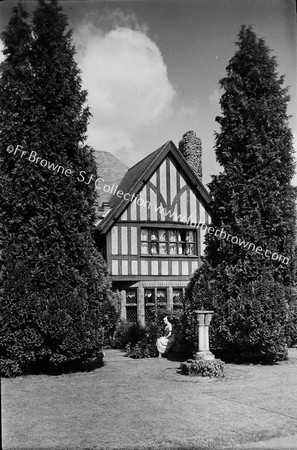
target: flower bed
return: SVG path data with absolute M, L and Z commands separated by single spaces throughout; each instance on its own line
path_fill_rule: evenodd
M 224 371 L 224 367 L 223 363 L 219 360 L 203 361 L 199 361 L 191 359 L 185 362 L 180 364 L 179 372 L 183 375 L 193 376 L 210 377 L 216 377 L 221 378 L 225 377 Z

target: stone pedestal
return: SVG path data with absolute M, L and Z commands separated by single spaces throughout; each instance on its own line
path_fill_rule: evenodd
M 195 360 L 215 360 L 214 355 L 210 352 L 209 347 L 209 327 L 214 311 L 204 310 L 197 310 L 193 312 L 197 315 L 198 333 L 198 352 L 196 352 L 194 356 Z

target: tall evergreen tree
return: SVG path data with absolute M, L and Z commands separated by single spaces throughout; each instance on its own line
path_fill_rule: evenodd
M 218 176 L 214 176 L 209 186 L 211 198 L 212 223 L 215 228 L 222 230 L 221 237 L 207 234 L 206 242 L 205 264 L 195 275 L 188 288 L 188 298 L 194 301 L 192 294 L 198 291 L 201 283 L 212 292 L 210 306 L 216 308 L 216 321 L 217 339 L 223 345 L 229 344 L 240 349 L 245 346 L 253 347 L 253 352 L 258 344 L 259 355 L 264 347 L 261 342 L 261 331 L 258 341 L 249 342 L 249 335 L 258 325 L 254 324 L 246 332 L 246 342 L 239 344 L 239 321 L 234 321 L 234 312 L 242 308 L 242 292 L 249 288 L 252 292 L 256 292 L 254 283 L 267 283 L 267 292 L 275 292 L 275 283 L 287 293 L 275 300 L 275 308 L 280 310 L 277 318 L 284 326 L 286 311 L 286 302 L 282 301 L 283 297 L 290 299 L 290 287 L 294 281 L 295 231 L 296 224 L 295 203 L 295 189 L 290 185 L 294 172 L 292 134 L 288 125 L 287 104 L 289 100 L 288 89 L 282 87 L 285 78 L 276 73 L 277 62 L 263 39 L 259 39 L 251 28 L 242 27 L 237 44 L 238 49 L 227 66 L 227 76 L 221 80 L 220 84 L 224 91 L 220 101 L 223 116 L 215 118 L 222 128 L 216 135 L 216 158 L 224 170 Z M 257 294 L 245 297 L 258 302 Z M 239 240 L 244 240 L 245 244 L 239 245 Z M 270 326 L 272 330 L 275 324 L 272 320 Z M 281 341 L 283 336 L 273 336 Z M 249 249 L 243 246 L 250 242 Z M 281 344 L 284 354 L 286 346 Z
M 110 291 L 105 263 L 94 247 L 93 234 L 95 192 L 94 183 L 87 184 L 90 177 L 96 178 L 96 167 L 92 149 L 84 144 L 90 111 L 86 105 L 86 92 L 82 90 L 80 72 L 74 59 L 75 52 L 66 18 L 55 0 L 50 3 L 40 0 L 39 5 L 35 11 L 32 24 L 28 23 L 28 16 L 22 5 L 15 7 L 6 32 L 2 34 L 6 58 L 1 68 L 0 80 L 1 178 L 1 204 L 0 209 L 2 229 L 3 261 L 1 323 L 2 330 L 1 349 L 1 371 L 7 375 L 20 373 L 30 370 L 55 368 L 61 370 L 66 366 L 80 364 L 95 358 L 100 351 L 100 329 L 111 310 L 108 305 L 115 300 Z

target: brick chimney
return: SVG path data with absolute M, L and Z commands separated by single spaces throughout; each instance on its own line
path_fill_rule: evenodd
M 179 149 L 185 158 L 195 174 L 202 183 L 202 142 L 200 138 L 196 134 L 194 131 L 188 131 L 183 135 L 182 139 L 179 143 Z

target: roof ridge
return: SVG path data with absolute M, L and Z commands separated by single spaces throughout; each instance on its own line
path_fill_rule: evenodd
M 124 192 L 130 194 L 132 193 L 137 194 L 141 188 L 148 180 L 151 175 L 153 169 L 155 170 L 163 160 L 163 159 L 169 152 L 173 152 L 173 156 L 180 162 L 182 170 L 189 174 L 190 178 L 196 189 L 198 189 L 203 200 L 207 205 L 209 201 L 209 195 L 202 183 L 194 173 L 181 153 L 172 141 L 167 141 L 167 142 L 129 169 L 116 190 L 123 193 L 119 196 L 115 194 L 111 199 L 110 204 L 111 210 L 102 221 L 99 226 L 103 230 L 108 228 L 112 223 L 115 217 L 119 215 L 129 200 L 122 196 Z
M 168 141 L 156 150 L 152 152 L 139 161 L 130 168 L 129 168 L 128 172 L 129 171 L 136 168 L 138 165 L 142 163 L 147 159 L 151 157 L 155 154 L 155 156 L 163 149 L 165 145 L 167 145 L 169 141 Z M 154 161 L 155 157 L 151 160 Z

